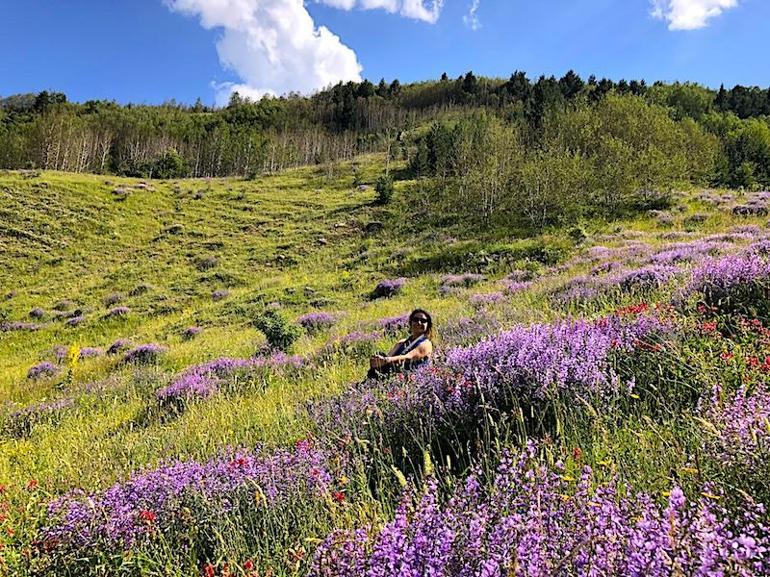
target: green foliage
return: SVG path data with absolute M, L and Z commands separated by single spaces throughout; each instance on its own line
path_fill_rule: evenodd
M 302 334 L 302 330 L 297 325 L 290 323 L 278 310 L 266 309 L 253 323 L 256 328 L 263 332 L 269 345 L 274 348 L 285 351 L 289 349 Z
M 394 185 L 393 178 L 389 175 L 381 175 L 377 180 L 375 184 L 375 191 L 377 195 L 376 202 L 380 205 L 386 205 L 391 201 L 394 191 Z

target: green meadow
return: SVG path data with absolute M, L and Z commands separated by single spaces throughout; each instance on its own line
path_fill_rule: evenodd
M 34 171 L 3 171 L 0 180 L 0 322 L 36 325 L 0 332 L 0 401 L 5 425 L 0 440 L 0 485 L 12 511 L 4 514 L 3 569 L 9 574 L 58 574 L 57 566 L 43 564 L 33 552 L 46 501 L 72 490 L 98 491 L 169 459 L 208 460 L 229 447 L 289 447 L 315 430 L 302 409 L 308 401 L 333 397 L 364 377 L 370 352 L 391 347 L 393 337 L 380 332 L 376 340 L 357 347 L 324 349 L 346 334 L 379 330 L 378 320 L 422 307 L 434 316 L 437 350 L 477 341 L 489 335 L 447 336 L 462 318 L 489 322 L 490 331 L 562 318 L 595 318 L 634 304 L 670 302 L 682 283 L 665 284 L 646 292 L 610 292 L 593 299 L 559 304 L 552 296 L 571 278 L 592 274 L 591 246 L 622 247 L 640 241 L 659 251 L 676 239 L 694 240 L 748 226 L 764 231 L 766 217 L 737 215 L 701 200 L 702 191 L 688 188 L 675 194 L 664 218 L 651 211 L 638 211 L 613 218 L 584 216 L 577 224 L 532 230 L 513 226 L 478 228 L 461 219 L 440 223 L 421 202 L 419 181 L 397 178 L 392 202 L 378 205 L 374 184 L 385 168 L 385 158 L 373 154 L 349 163 L 295 169 L 254 179 L 230 178 L 158 180 Z M 642 399 L 622 417 L 561 406 L 562 421 L 546 441 L 551 461 L 565 457 L 569 472 L 577 471 L 577 460 L 594 466 L 601 478 L 614 477 L 658 496 L 676 480 L 696 494 L 700 482 L 713 481 L 748 492 L 752 487 L 736 485 L 723 470 L 690 461 L 704 429 L 693 409 L 660 411 L 654 399 Z M 333 327 L 312 334 L 303 330 L 288 352 L 313 360 L 311 369 L 238 379 L 226 391 L 170 415 L 160 407 L 154 394 L 188 367 L 223 357 L 250 358 L 266 348 L 266 338 L 257 321 L 269 309 L 291 326 L 301 315 L 318 310 L 337 314 Z M 254 554 L 273 575 L 308 573 L 313 546 L 330 526 L 357 527 L 364 521 L 385 522 L 394 504 L 366 489 L 366 480 L 357 481 L 358 497 L 328 519 L 307 520 L 306 533 L 273 535 L 258 555 L 248 538 L 236 544 L 205 553 L 218 569 Z M 713 364 L 722 349 L 695 339 L 670 352 L 655 370 L 673 383 L 689 379 L 699 387 L 741 380 L 745 368 L 724 369 Z M 197 575 L 200 556 L 176 566 L 162 547 L 119 562 L 116 556 L 91 569 L 94 574 Z M 105 352 L 117 339 L 166 347 L 155 363 L 137 366 Z M 9 428 L 16 412 L 34 404 L 71 400 L 69 409 L 45 415 L 20 432 Z M 535 280 L 526 290 L 486 301 L 478 295 L 501 294 L 505 275 L 524 270 Z M 443 275 L 476 272 L 485 278 L 473 287 L 441 291 Z M 390 298 L 372 299 L 369 294 L 380 280 L 406 277 L 405 289 Z M 28 378 L 28 370 L 46 360 L 57 367 L 52 377 Z M 741 202 L 748 192 L 711 191 Z M 102 354 L 80 359 L 80 350 L 98 347 Z M 750 241 L 739 236 L 728 241 L 741 248 Z M 739 348 L 765 350 L 754 342 L 741 342 Z M 306 547 L 289 563 L 286 554 Z M 191 326 L 201 328 L 193 337 L 184 334 Z M 499 441 L 513 447 L 515 434 Z M 700 323 L 690 310 L 689 327 Z M 396 176 L 404 165 L 389 163 Z

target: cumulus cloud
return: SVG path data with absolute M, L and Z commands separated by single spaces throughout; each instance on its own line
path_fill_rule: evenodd
M 316 0 L 316 1 L 339 9 L 350 10 L 357 7 L 366 10 L 381 9 L 391 13 L 398 13 L 403 16 L 431 23 L 435 23 L 439 17 L 443 6 L 444 0 Z
M 718 16 L 725 10 L 738 6 L 738 0 L 652 0 L 652 16 L 667 21 L 669 30 L 692 30 L 706 27 L 709 20 Z
M 293 91 L 309 93 L 340 81 L 360 81 L 362 68 L 354 51 L 342 43 L 339 37 L 323 26 L 316 27 L 302 0 L 164 0 L 171 10 L 199 17 L 202 26 L 208 29 L 222 29 L 223 33 L 216 45 L 220 62 L 239 76 L 243 83 L 227 83 L 216 85 L 218 105 L 226 103 L 233 92 L 238 91 L 241 95 L 256 98 L 269 94 L 283 94 Z M 343 7 L 352 0 L 328 0 Z
M 467 27 L 474 31 L 478 30 L 481 26 L 477 13 L 480 4 L 480 0 L 472 0 L 469 10 L 467 14 L 463 16 L 463 21 Z

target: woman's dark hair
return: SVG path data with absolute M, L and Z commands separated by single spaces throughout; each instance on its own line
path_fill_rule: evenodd
M 424 334 L 429 339 L 433 339 L 433 328 L 432 317 L 428 312 L 423 309 L 418 308 L 412 311 L 409 316 L 409 320 L 410 326 L 412 320 L 417 314 L 421 314 L 425 316 L 428 321 L 426 330 Z

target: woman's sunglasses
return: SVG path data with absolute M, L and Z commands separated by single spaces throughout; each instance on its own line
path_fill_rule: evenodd
M 415 323 L 427 324 L 429 322 L 427 318 L 421 317 L 415 317 L 410 320 L 410 322 Z

